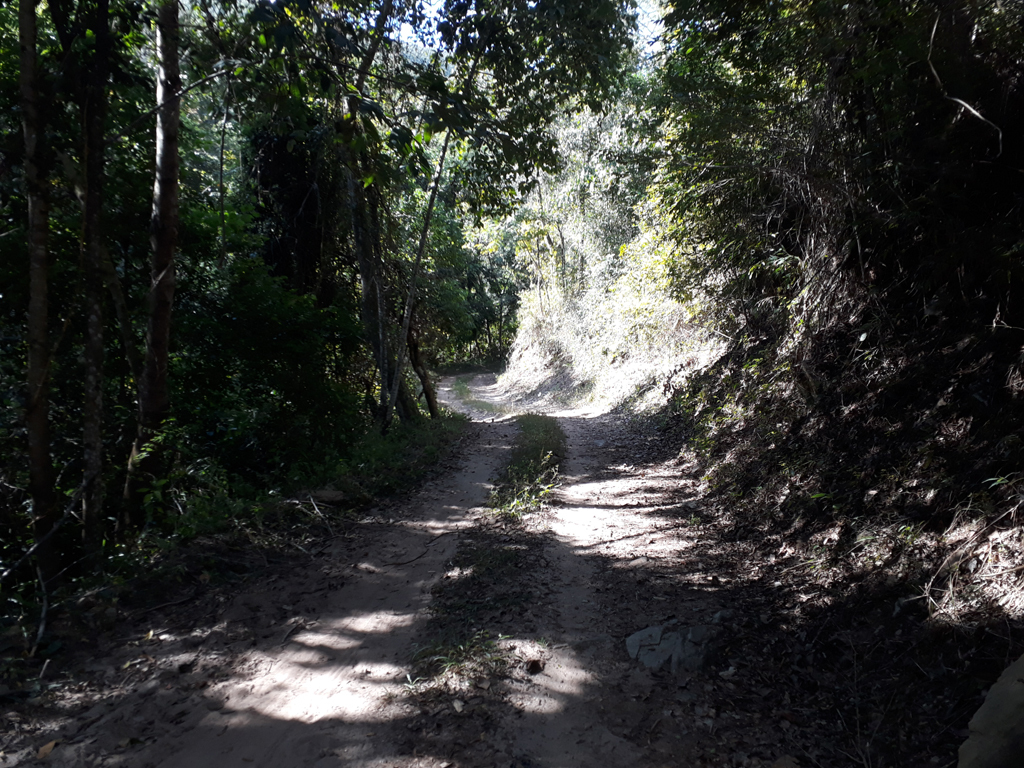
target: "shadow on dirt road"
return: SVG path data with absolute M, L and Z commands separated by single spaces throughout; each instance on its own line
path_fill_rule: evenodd
M 831 599 L 829 587 L 762 541 L 723 534 L 698 504 L 699 471 L 611 415 L 582 410 L 556 413 L 571 442 L 561 487 L 551 508 L 515 527 L 499 525 L 485 507 L 491 479 L 502 465 L 516 429 L 492 377 L 469 383 L 475 421 L 459 464 L 409 498 L 380 508 L 318 553 L 260 578 L 235 597 L 211 604 L 204 620 L 170 605 L 126 631 L 114 656 L 86 661 L 78 669 L 53 671 L 80 681 L 80 693 L 63 698 L 62 709 L 42 698 L 8 714 L 0 766 L 24 765 L 189 768 L 341 768 L 572 768 L 648 766 L 767 768 L 773 766 L 950 765 L 966 718 L 977 703 L 977 677 L 997 660 L 978 660 L 944 640 L 937 649 L 903 647 L 895 659 L 886 641 L 920 618 L 912 608 L 881 616 L 877 597 Z M 480 586 L 460 637 L 492 637 L 507 663 L 503 674 L 472 675 L 422 696 L 411 683 L 414 656 L 430 639 L 432 595 L 442 586 L 474 578 L 472 561 L 460 561 L 460 546 L 517 556 L 500 585 Z M 647 669 L 627 656 L 624 638 L 654 625 L 673 631 L 709 626 L 710 643 L 698 669 Z M 918 657 L 970 671 L 964 690 L 950 692 Z M 929 730 L 941 708 L 946 731 Z M 888 677 L 862 674 L 888 666 Z M 451 384 L 441 390 L 453 402 Z

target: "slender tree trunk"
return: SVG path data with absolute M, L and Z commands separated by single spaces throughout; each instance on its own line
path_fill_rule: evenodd
M 378 268 L 376 272 L 374 286 L 376 298 L 376 313 L 377 345 L 381 385 L 379 412 L 385 415 L 388 402 L 388 394 L 393 383 L 392 376 L 393 369 L 389 352 L 387 331 L 388 321 L 387 308 L 381 272 Z M 379 266 L 380 260 L 375 258 L 374 267 Z
M 375 33 L 360 63 L 355 84 L 357 92 L 361 93 L 380 46 L 393 9 L 393 0 L 384 0 L 375 24 Z
M 103 478 L 103 359 L 104 355 L 102 218 L 104 163 L 104 132 L 107 107 L 107 82 L 109 42 L 109 0 L 97 0 L 91 28 L 95 34 L 95 43 L 86 78 L 82 111 L 86 184 L 82 252 L 85 293 L 86 337 L 84 351 L 84 390 L 83 435 L 84 465 L 83 519 L 87 546 L 94 550 L 99 548 L 102 534 Z
M 503 298 L 499 295 L 498 306 L 497 346 L 499 356 L 504 354 L 504 303 Z
M 398 381 L 398 395 L 396 409 L 402 422 L 406 424 L 410 424 L 422 421 L 423 417 L 418 405 L 417 401 L 409 387 L 407 381 L 403 378 Z
M 361 284 L 361 312 L 365 335 L 373 353 L 380 377 L 380 394 L 375 416 L 382 425 L 391 400 L 389 396 L 392 385 L 398 386 L 393 374 L 388 346 L 388 318 L 379 247 L 380 236 L 379 211 L 368 203 L 368 190 L 360 189 L 359 179 L 361 160 L 360 155 L 352 154 L 348 164 L 348 189 L 354 249 L 357 258 Z M 357 94 L 361 94 L 382 42 L 393 11 L 393 0 L 384 0 L 376 20 L 374 35 L 359 64 L 354 85 Z M 349 101 L 349 111 L 356 137 L 363 132 L 357 118 L 359 97 L 355 94 Z M 407 391 L 403 409 L 407 406 L 411 396 Z
M 43 161 L 45 125 L 40 105 L 37 57 L 36 0 L 21 0 L 19 8 L 20 82 L 23 130 L 25 145 L 24 175 L 28 208 L 28 239 L 30 292 L 28 315 L 28 402 L 26 416 L 29 456 L 29 488 L 32 501 L 33 535 L 37 542 L 44 538 L 61 516 L 55 502 L 54 483 L 49 434 L 49 376 L 50 358 L 48 324 L 48 239 L 49 201 Z M 46 539 L 36 552 L 43 579 L 50 579 L 61 570 L 60 554 L 55 541 Z
M 108 250 L 103 248 L 103 275 L 109 295 L 114 307 L 117 323 L 130 373 L 133 381 L 137 382 L 141 379 L 143 365 L 135 339 L 128 307 L 120 281 L 109 254 Z
M 440 417 L 440 411 L 437 400 L 436 391 L 421 353 L 415 330 L 411 328 L 408 343 L 410 362 L 421 383 L 431 418 L 436 419 Z
M 398 383 L 402 377 L 406 347 L 413 311 L 415 295 L 420 268 L 425 251 L 433 212 L 442 176 L 451 136 L 451 128 L 446 133 L 438 162 L 437 171 L 433 182 L 421 232 L 406 303 L 396 359 L 395 379 L 387 406 L 384 411 L 384 430 L 390 425 L 392 411 L 398 396 Z
M 149 445 L 169 415 L 168 367 L 171 319 L 175 286 L 175 253 L 178 237 L 178 197 L 180 100 L 174 97 L 180 90 L 178 43 L 178 0 L 163 0 L 157 11 L 157 45 L 159 64 L 155 102 L 162 106 L 157 113 L 156 138 L 156 164 L 150 232 L 151 254 L 151 277 L 145 363 L 138 394 L 139 430 L 132 451 L 125 491 L 126 525 L 138 529 L 146 520 L 141 500 L 140 483 L 160 472 L 161 454 L 158 445 Z

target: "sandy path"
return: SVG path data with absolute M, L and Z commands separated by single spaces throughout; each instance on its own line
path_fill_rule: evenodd
M 638 742 L 633 727 L 618 727 L 636 716 L 636 700 L 645 698 L 654 682 L 650 674 L 636 668 L 623 651 L 621 628 L 648 620 L 646 616 L 629 617 L 632 607 L 602 594 L 605 571 L 609 563 L 623 567 L 638 557 L 657 557 L 674 548 L 674 543 L 660 534 L 663 524 L 655 504 L 638 504 L 651 483 L 630 466 L 609 465 L 608 446 L 628 447 L 629 439 L 618 421 L 592 409 L 549 412 L 561 422 L 569 440 L 569 458 L 563 469 L 562 485 L 549 512 L 532 526 L 546 534 L 547 596 L 535 634 L 548 640 L 546 669 L 522 687 L 515 704 L 528 716 L 514 719 L 514 739 L 530 765 L 546 768 L 620 767 L 646 765 L 658 758 L 648 752 L 649 737 Z
M 804 614 L 822 584 L 793 570 L 803 555 L 741 537 L 702 500 L 703 470 L 655 432 L 626 428 L 619 417 L 591 409 L 559 410 L 545 402 L 531 405 L 558 418 L 569 439 L 569 457 L 551 509 L 510 525 L 483 508 L 494 472 L 505 462 L 515 428 L 494 376 L 476 376 L 469 386 L 473 424 L 458 459 L 411 498 L 383 505 L 321 550 L 251 567 L 227 554 L 209 567 L 217 586 L 131 616 L 102 603 L 95 655 L 56 655 L 36 693 L 0 709 L 0 768 L 29 765 L 69 768 L 310 768 L 627 768 L 799 768 L 845 766 L 860 737 L 833 716 L 838 698 L 852 691 L 843 650 L 855 635 L 877 637 L 881 622 L 862 612 L 848 626 L 840 613 Z M 648 670 L 628 657 L 623 639 L 654 626 L 690 639 L 695 630 L 709 635 L 705 656 L 679 673 Z M 493 639 L 484 663 L 406 687 L 416 648 L 436 641 L 439 654 L 478 636 Z M 239 593 L 231 593 L 232 572 L 250 575 Z M 830 621 L 843 632 L 817 642 Z M 440 393 L 452 403 L 457 393 L 448 381 Z M 929 764 L 945 765 L 936 751 Z
M 354 541 L 341 539 L 295 570 L 266 578 L 226 603 L 213 630 L 200 636 L 158 630 L 157 636 L 127 642 L 138 649 L 123 667 L 118 659 L 97 660 L 93 668 L 110 679 L 120 679 L 140 660 L 154 671 L 142 682 L 103 699 L 90 710 L 46 736 L 58 742 L 44 760 L 47 765 L 182 768 L 307 768 L 440 765 L 443 761 L 399 755 L 393 731 L 410 712 L 400 694 L 426 617 L 432 588 L 458 544 L 459 531 L 470 525 L 487 500 L 491 479 L 505 458 L 515 428 L 511 423 L 473 425 L 455 470 L 428 484 L 406 503 L 389 505 L 364 521 Z M 0 755 L 0 767 L 32 763 L 41 744 Z
M 344 548 L 329 550 L 324 558 L 344 570 L 345 585 L 318 598 L 310 615 L 297 610 L 269 645 L 252 650 L 240 666 L 254 670 L 250 679 L 228 681 L 205 696 L 225 706 L 208 714 L 189 732 L 172 736 L 169 744 L 156 744 L 150 752 L 175 751 L 153 762 L 162 768 L 226 768 L 252 766 L 372 766 L 389 764 L 395 757 L 389 744 L 374 739 L 376 728 L 398 714 L 391 702 L 408 673 L 408 661 L 430 599 L 430 590 L 456 546 L 458 529 L 471 523 L 471 514 L 486 502 L 489 479 L 497 469 L 511 437 L 511 427 L 498 424 L 479 436 L 462 467 L 452 476 L 428 485 L 376 542 L 364 542 L 365 551 L 352 558 Z M 257 614 L 273 608 L 274 593 L 244 594 L 236 603 Z M 282 644 L 280 640 L 288 631 L 288 622 L 297 629 Z M 315 588 L 316 574 L 311 574 L 308 595 Z

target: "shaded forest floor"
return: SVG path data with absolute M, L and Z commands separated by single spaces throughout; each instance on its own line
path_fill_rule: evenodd
M 707 495 L 707 471 L 669 429 L 596 409 L 547 407 L 569 437 L 569 457 L 548 508 L 520 520 L 501 518 L 487 508 L 488 493 L 516 435 L 510 412 L 533 405 L 504 403 L 492 376 L 477 376 L 456 391 L 448 380 L 445 396 L 474 417 L 459 455 L 417 493 L 382 504 L 309 551 L 255 570 L 238 583 L 111 619 L 111 629 L 96 646 L 53 663 L 37 697 L 4 701 L 0 765 L 123 766 L 392 766 L 396 768 L 556 768 L 560 766 L 682 766 L 784 768 L 819 766 L 951 766 L 983 693 L 1020 646 L 1010 622 L 964 629 L 932 619 L 911 590 L 882 566 L 856 574 L 812 556 L 814 542 L 737 527 L 720 500 Z M 678 669 L 632 659 L 624 640 L 655 627 L 694 641 Z

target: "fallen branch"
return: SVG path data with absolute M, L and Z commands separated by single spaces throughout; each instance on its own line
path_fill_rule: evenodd
M 61 517 L 49 531 L 31 546 L 19 560 L 0 575 L 0 585 L 8 578 L 8 576 L 22 566 L 42 545 L 50 539 L 69 517 L 73 515 L 73 510 L 80 498 L 84 489 L 84 483 L 78 487 Z
M 423 552 L 415 557 L 405 561 L 386 562 L 382 565 L 386 566 L 396 566 L 409 564 L 425 556 L 428 552 L 433 543 L 442 537 L 457 532 L 455 531 L 447 531 L 436 536 L 427 543 Z
M 46 589 L 46 583 L 41 570 L 37 565 L 37 574 L 43 594 L 43 598 L 41 614 L 35 642 L 29 653 L 29 658 L 34 658 L 43 637 L 45 631 L 48 608 L 48 593 Z M 43 676 L 41 672 L 40 679 Z

